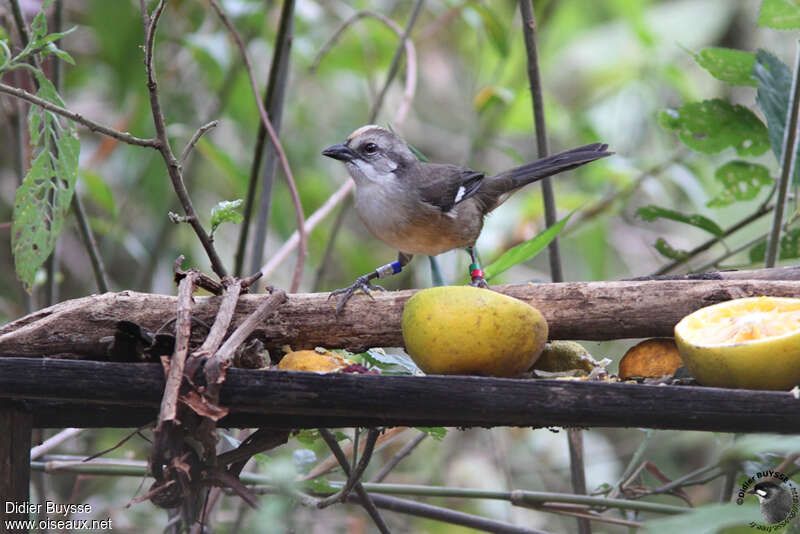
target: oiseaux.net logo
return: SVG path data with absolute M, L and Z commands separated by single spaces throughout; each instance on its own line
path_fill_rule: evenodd
M 797 487 L 792 483 L 787 475 L 779 471 L 767 470 L 769 471 L 758 472 L 749 477 L 741 486 L 737 494 L 736 503 L 739 505 L 743 504 L 746 498 L 752 495 L 758 499 L 761 515 L 761 521 L 750 521 L 749 526 L 761 531 L 770 532 L 781 530 L 794 520 L 800 511 L 800 498 Z

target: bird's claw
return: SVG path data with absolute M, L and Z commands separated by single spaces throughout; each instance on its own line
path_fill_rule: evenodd
M 482 277 L 475 277 L 469 285 L 473 287 L 483 288 L 488 289 L 489 285 L 486 280 Z
M 372 293 L 372 291 L 386 291 L 386 289 L 379 285 L 371 283 L 369 275 L 365 275 L 358 278 L 354 283 L 347 287 L 332 291 L 329 295 L 329 299 L 336 296 L 342 295 L 337 304 L 336 312 L 337 316 L 342 311 L 347 301 L 354 295 L 356 291 L 360 290 L 372 299 L 374 300 Z

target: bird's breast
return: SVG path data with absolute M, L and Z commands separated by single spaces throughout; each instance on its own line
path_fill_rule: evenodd
M 380 194 L 367 187 L 357 187 L 355 201 L 356 210 L 366 227 L 383 242 L 401 252 L 434 256 L 456 248 L 464 248 L 474 245 L 482 227 L 482 218 L 477 209 L 468 201 L 458 205 L 448 212 L 443 212 L 438 208 L 409 199 L 401 194 L 393 195 Z

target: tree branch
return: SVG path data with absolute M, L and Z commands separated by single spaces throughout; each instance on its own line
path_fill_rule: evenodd
M 0 83 L 0 92 L 5 93 L 26 101 L 47 110 L 72 120 L 84 126 L 90 130 L 113 138 L 130 145 L 154 148 L 158 149 L 160 142 L 156 139 L 145 139 L 136 137 L 126 132 L 121 132 L 112 128 L 86 118 L 80 114 L 52 103 L 36 96 L 22 89 Z
M 227 272 L 213 244 L 198 218 L 184 183 L 180 165 L 173 153 L 167 136 L 165 120 L 161 108 L 158 90 L 153 64 L 153 51 L 155 35 L 158 23 L 165 7 L 166 0 L 160 0 L 153 13 L 149 18 L 144 11 L 143 16 L 145 23 L 145 67 L 151 111 L 158 141 L 157 148 L 164 159 L 171 182 L 185 213 L 189 218 L 187 222 L 191 225 L 208 256 L 213 270 L 220 278 L 226 277 Z M 140 2 L 143 7 L 145 2 Z

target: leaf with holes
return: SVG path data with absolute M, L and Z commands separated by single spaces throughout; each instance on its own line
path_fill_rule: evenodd
M 638 209 L 636 215 L 649 222 L 659 219 L 666 219 L 691 225 L 704 230 L 718 237 L 723 234 L 723 230 L 712 220 L 700 214 L 688 215 L 679 212 L 658 206 L 653 205 L 649 205 Z
M 61 230 L 71 202 L 77 176 L 78 156 L 81 144 L 73 130 L 58 132 L 51 125 L 43 138 L 47 144 L 33 161 L 30 169 L 16 193 L 12 229 L 12 248 L 17 275 L 29 292 L 33 284 L 36 273 L 52 251 L 56 240 Z M 42 121 L 49 125 L 54 119 Z M 38 112 L 33 107 L 31 112 Z
M 758 25 L 781 30 L 795 29 L 800 28 L 800 7 L 796 0 L 763 0 L 758 21 Z
M 755 54 L 727 48 L 710 47 L 702 50 L 693 56 L 697 63 L 711 74 L 714 78 L 736 86 L 757 86 L 757 82 L 752 76 L 753 67 L 755 62 Z
M 756 55 L 756 62 L 753 70 L 753 74 L 758 83 L 756 102 L 766 119 L 769 139 L 772 151 L 776 158 L 781 160 L 784 134 L 792 80 L 792 76 L 790 68 L 772 54 L 763 50 L 759 50 Z M 799 179 L 798 170 L 800 160 L 797 159 L 793 175 L 792 183 L 797 184 Z
M 664 128 L 677 131 L 682 142 L 697 151 L 710 154 L 719 152 L 732 146 L 740 156 L 755 156 L 763 154 L 770 146 L 766 127 L 750 109 L 740 105 L 734 105 L 723 99 L 713 99 L 700 102 L 686 103 L 678 109 L 670 109 L 662 112 L 659 116 L 659 121 Z
M 768 169 L 762 165 L 743 161 L 731 161 L 718 168 L 715 172 L 714 178 L 723 185 L 724 189 L 713 199 L 706 204 L 710 207 L 720 207 L 729 205 L 737 201 L 745 201 L 754 199 L 758 194 L 763 186 L 771 185 L 774 180 L 770 177 Z
M 570 214 L 528 241 L 515 246 L 507 251 L 491 264 L 485 268 L 485 278 L 488 280 L 500 274 L 513 266 L 526 261 L 532 258 L 547 246 L 562 230 L 572 214 Z

